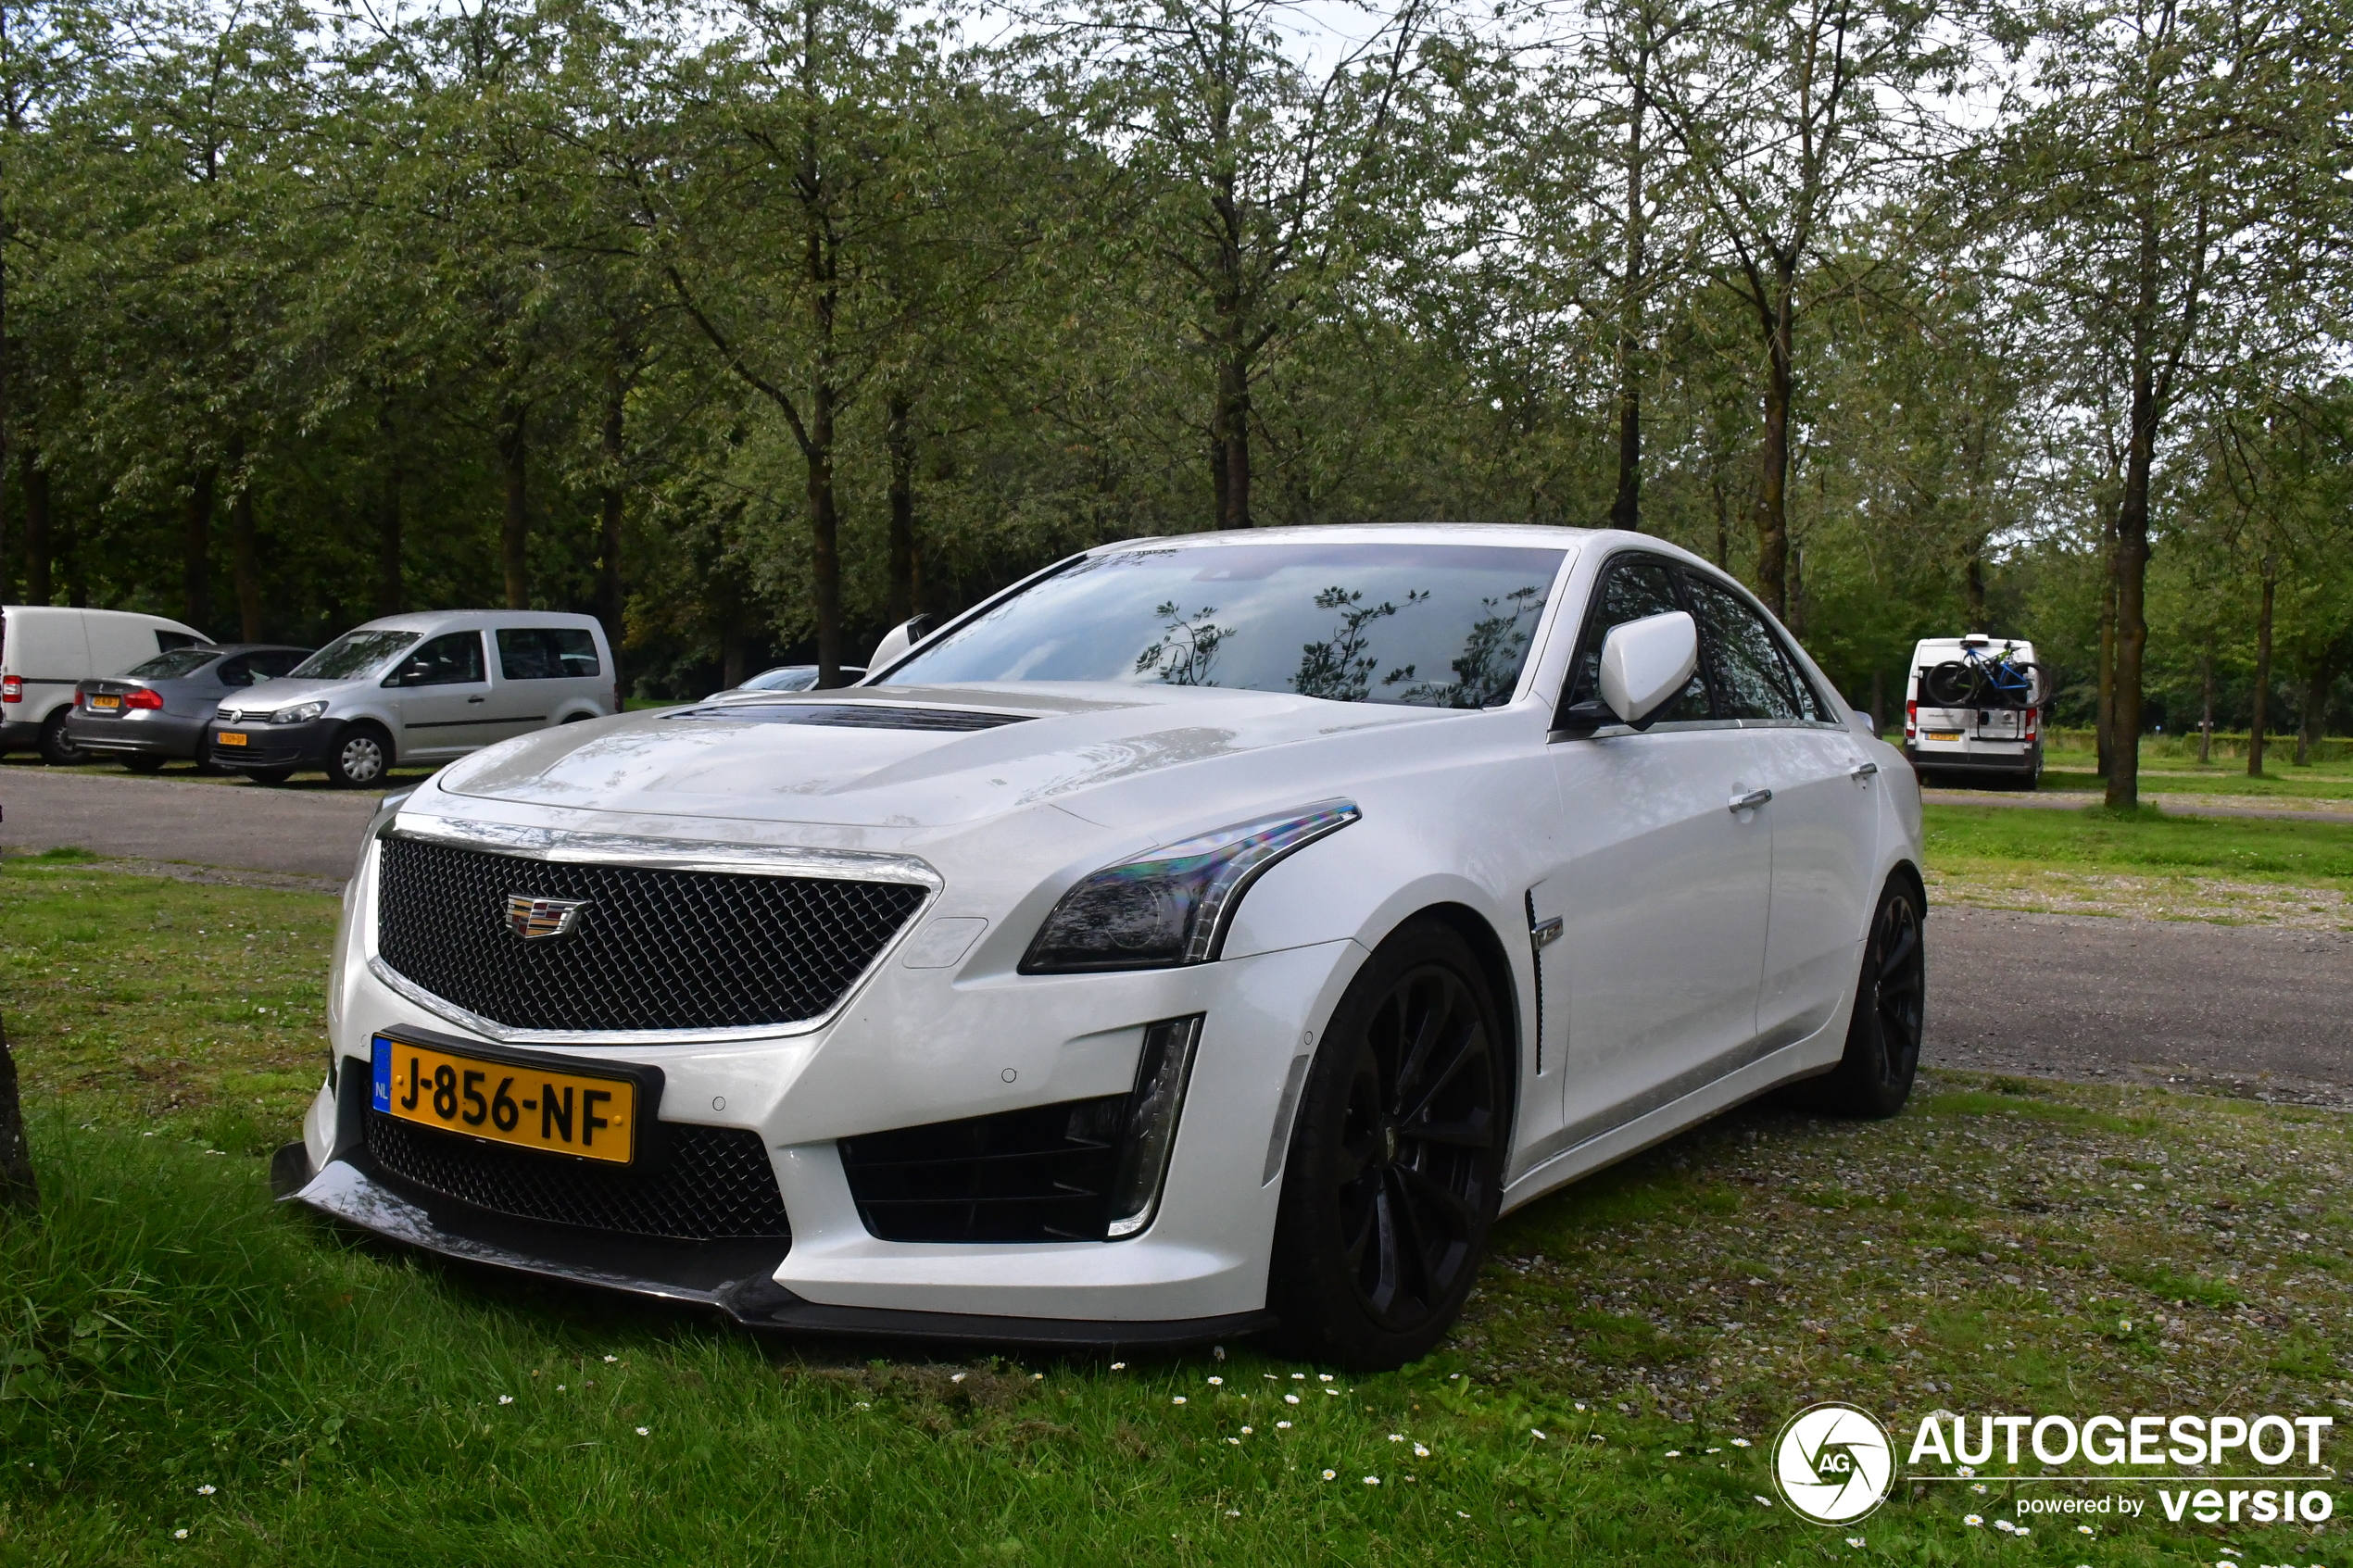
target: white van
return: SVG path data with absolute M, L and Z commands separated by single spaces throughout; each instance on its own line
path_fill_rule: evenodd
M 267 783 L 282 782 L 298 769 L 323 769 L 332 783 L 347 786 L 382 785 L 386 771 L 396 764 L 447 761 L 491 744 L 548 726 L 601 717 L 620 711 L 612 657 L 601 624 L 592 616 L 559 612 L 451 610 L 380 618 L 344 633 L 283 677 L 226 697 L 215 714 L 209 759 L 214 765 Z
M 163 652 L 204 643 L 208 640 L 185 624 L 157 616 L 119 610 L 15 605 L 0 607 L 0 753 L 34 746 L 46 760 L 62 764 L 86 760 L 63 728 L 80 681 L 121 674 Z
M 2042 768 L 2041 708 L 2048 699 L 2048 681 L 2030 643 L 1993 637 L 1981 632 L 1957 638 L 1923 639 L 1916 644 L 1907 678 L 1904 752 L 1924 782 L 1942 772 L 2035 788 Z

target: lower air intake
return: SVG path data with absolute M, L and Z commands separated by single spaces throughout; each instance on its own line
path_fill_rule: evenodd
M 759 1238 L 789 1239 L 791 1230 L 763 1140 L 752 1130 L 663 1123 L 661 1146 L 630 1167 L 614 1166 L 510 1148 L 403 1122 L 371 1110 L 366 1114 L 365 1141 L 378 1171 L 425 1190 L 498 1214 L 626 1235 L 689 1241 Z
M 867 1230 L 880 1239 L 909 1242 L 1026 1242 L 1106 1239 L 1118 1139 L 1130 1099 L 1123 1094 L 844 1138 L 838 1145 L 854 1201 Z

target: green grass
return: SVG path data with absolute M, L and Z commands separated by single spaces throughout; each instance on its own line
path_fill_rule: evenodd
M 1924 1411 L 2324 1410 L 2353 1393 L 2347 1204 L 2353 1127 L 2336 1114 L 2023 1079 L 1940 1080 L 1891 1123 L 1822 1121 L 1790 1096 L 1726 1117 L 1506 1218 L 1465 1323 L 1437 1356 L 1400 1374 L 1357 1378 L 1242 1342 L 1198 1354 L 1059 1357 L 755 1336 L 683 1313 L 424 1262 L 268 1202 L 262 1158 L 314 1081 L 331 900 L 14 860 L 0 872 L 1 1002 L 29 1084 L 45 1220 L 0 1223 L 0 1564 L 653 1562 L 1464 1563 L 2175 1562 L 2228 1543 L 2254 1561 L 2338 1561 L 2335 1536 L 2140 1521 L 2089 1540 L 2038 1522 L 2034 1549 L 1959 1522 L 1965 1507 L 1995 1514 L 2006 1489 L 1906 1488 L 1859 1529 L 1866 1549 L 1766 1506 L 1765 1446 L 1783 1418 L 1813 1399 L 1852 1399 L 1906 1434 Z
M 2310 770 L 2275 771 L 2255 778 L 2239 771 L 2218 768 L 2205 771 L 2143 771 L 2137 784 L 2142 796 L 2215 795 L 2246 798 L 2250 803 L 2265 799 L 2353 801 L 2353 778 L 2341 773 L 2316 775 Z M 2098 793 L 2105 791 L 2105 781 L 2092 768 L 2068 769 L 2046 767 L 2039 785 L 2045 792 Z
M 1924 808 L 1927 855 L 1931 868 L 1957 874 L 1976 866 L 2108 871 L 2153 875 L 2198 875 L 2335 887 L 2353 878 L 2353 824 L 2264 819 L 2170 817 L 2149 808 L 2127 817 L 2095 807 L 2078 811 L 1930 803 Z

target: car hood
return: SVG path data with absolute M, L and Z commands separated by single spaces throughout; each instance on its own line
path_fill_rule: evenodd
M 346 692 L 356 684 L 352 681 L 337 679 L 296 679 L 279 677 L 257 682 L 246 687 L 225 690 L 221 705 L 257 712 L 268 712 L 302 701 L 333 696 Z
M 1097 684 L 1029 684 L 925 688 L 873 687 L 710 703 L 541 731 L 449 767 L 436 780 L 445 793 L 520 804 L 650 815 L 735 818 L 780 822 L 927 829 L 970 822 L 1048 802 L 1089 818 L 1088 798 L 1141 777 L 1351 734 L 1443 720 L 1446 709 L 1334 702 L 1277 693 Z M 1010 721 L 974 730 L 896 726 L 994 720 Z

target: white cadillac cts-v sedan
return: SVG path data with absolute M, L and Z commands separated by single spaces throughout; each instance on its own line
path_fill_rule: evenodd
M 332 1071 L 278 1179 L 312 1209 L 443 1255 L 716 1307 L 752 1325 L 1052 1344 L 1176 1344 L 1279 1326 L 1303 1349 L 1362 1369 L 1395 1365 L 1429 1350 L 1463 1305 L 1497 1215 L 1781 1083 L 1809 1077 L 1845 1112 L 1891 1116 L 1908 1095 L 1921 1038 L 1923 886 L 1915 779 L 1750 594 L 1702 560 L 1641 534 L 1530 527 L 1399 526 L 1277 530 L 1120 543 L 1061 562 L 948 623 L 855 688 L 745 696 L 536 733 L 454 765 L 379 816 L 347 894 L 331 988 Z

